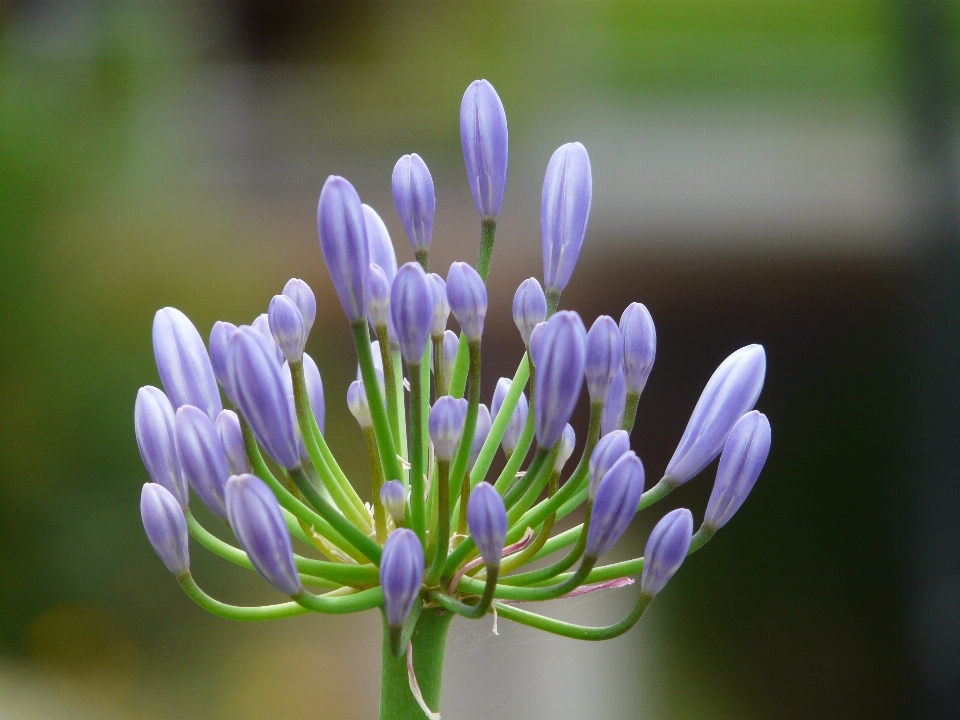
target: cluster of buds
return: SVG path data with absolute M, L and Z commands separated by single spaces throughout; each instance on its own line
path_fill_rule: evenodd
M 481 402 L 481 343 L 488 304 L 486 283 L 507 176 L 507 123 L 501 100 L 487 81 L 475 81 L 464 94 L 460 118 L 465 165 L 482 230 L 477 266 L 455 261 L 444 278 L 429 271 L 435 200 L 432 176 L 416 153 L 399 159 L 392 177 L 393 200 L 417 260 L 399 267 L 385 223 L 344 177 L 330 176 L 323 186 L 318 205 L 319 242 L 339 300 L 352 327 L 359 367 L 346 401 L 366 438 L 373 503 L 363 503 L 324 439 L 325 400 L 320 372 L 304 348 L 317 312 L 315 296 L 305 282 L 293 278 L 249 327 L 217 322 L 210 333 L 208 350 L 190 319 L 171 307 L 157 312 L 153 327 L 154 351 L 163 389 L 147 386 L 138 392 L 135 415 L 137 441 L 152 482 L 142 488 L 141 511 L 146 534 L 162 561 L 199 605 L 223 617 L 253 620 L 284 617 L 310 611 L 342 613 L 381 607 L 392 652 L 400 658 L 409 646 L 412 627 L 423 606 L 477 619 L 492 611 L 518 622 L 569 637 L 604 640 L 630 629 L 684 561 L 732 518 L 751 490 L 768 455 L 771 436 L 767 418 L 754 409 L 766 373 L 764 349 L 752 344 L 727 357 L 709 380 L 661 480 L 647 490 L 643 463 L 629 445 L 638 404 L 655 359 L 657 334 L 645 305 L 632 303 L 618 320 L 600 315 L 587 330 L 578 313 L 558 308 L 583 246 L 592 198 L 591 164 L 584 145 L 570 142 L 555 151 L 546 170 L 541 203 L 543 282 L 530 277 L 516 290 L 512 312 L 526 350 L 513 377 L 499 380 L 488 407 Z M 201 591 L 191 575 L 187 536 L 230 562 L 254 570 L 290 600 L 264 608 L 222 604 Z M 690 511 L 681 508 L 664 516 L 650 535 L 643 558 L 599 566 L 637 514 L 698 474 L 719 455 L 720 460 L 712 495 L 698 531 Z M 630 583 L 639 575 L 639 599 L 628 617 L 609 627 L 587 627 L 559 621 L 516 607 L 517 602 L 542 601 Z M 569 423 L 585 383 L 591 412 L 582 454 L 574 469 L 561 480 L 575 446 L 575 432 Z M 190 512 L 190 490 L 231 529 L 239 547 L 209 534 Z M 553 534 L 554 523 L 582 507 L 585 520 L 563 533 Z M 521 572 L 522 566 L 558 553 L 551 565 Z M 500 447 L 506 464 L 495 477 L 489 472 Z M 295 555 L 293 540 L 311 552 Z M 446 327 L 452 313 L 460 335 Z

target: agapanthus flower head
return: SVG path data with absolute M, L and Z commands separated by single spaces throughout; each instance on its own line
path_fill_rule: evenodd
M 306 335 L 309 335 L 315 321 L 317 308 L 315 294 L 306 282 L 300 279 L 292 278 L 285 285 L 283 289 L 282 294 L 290 299 L 297 307 L 300 311 L 304 326 Z
M 453 262 L 449 270 L 446 283 L 446 292 L 450 308 L 468 341 L 473 342 L 479 341 L 481 337 L 488 304 L 486 287 L 482 279 L 473 267 L 463 262 Z
M 504 452 L 508 456 L 512 455 L 518 445 L 529 414 L 529 407 L 526 395 L 522 390 L 501 440 L 501 446 Z M 491 403 L 491 417 L 494 421 L 513 382 L 508 378 L 499 378 Z
M 187 485 L 183 477 L 176 449 L 175 420 L 174 410 L 166 395 L 156 387 L 144 386 L 138 392 L 135 405 L 135 433 L 142 460 L 152 481 L 168 490 L 184 508 L 189 500 Z
M 395 628 L 402 626 L 411 611 L 419 593 L 424 573 L 424 555 L 422 546 L 414 531 L 402 528 L 393 532 L 388 538 L 384 546 L 380 566 L 380 583 L 383 591 L 385 612 L 388 625 Z
M 369 260 L 369 252 L 365 220 L 359 196 L 353 186 L 344 178 L 330 175 L 323 186 L 318 205 L 318 234 L 323 255 L 341 304 L 349 321 L 353 323 L 366 319 L 369 287 L 367 283 Z
M 434 309 L 433 321 L 431 327 L 431 337 L 435 339 L 442 338 L 445 331 L 448 319 L 451 309 L 447 297 L 446 281 L 436 273 L 429 273 L 427 277 L 433 291 Z
M 682 564 L 691 543 L 693 530 L 693 519 L 689 509 L 679 508 L 664 516 L 651 533 L 644 552 L 644 565 L 640 583 L 642 592 L 653 597 L 660 593 Z
M 382 268 L 377 263 L 371 263 L 369 267 L 369 290 L 368 317 L 370 324 L 375 330 L 388 326 L 390 310 L 391 284 L 390 280 Z
M 268 315 L 269 325 L 272 336 L 285 359 L 290 362 L 299 362 L 302 357 L 307 337 L 307 332 L 306 324 L 298 307 L 288 296 L 280 294 L 273 297 L 269 305 Z
M 400 157 L 394 168 L 392 180 L 393 199 L 411 245 L 415 252 L 429 249 L 431 241 L 436 200 L 433 180 L 429 170 L 418 154 L 414 153 Z
M 213 369 L 203 341 L 194 325 L 183 313 L 173 307 L 166 307 L 156 313 L 153 326 L 153 344 L 156 363 L 163 386 L 174 409 L 186 404 L 193 405 L 203 410 L 212 421 L 222 409 L 222 405 Z
M 575 447 L 576 439 L 576 435 L 572 426 L 568 423 L 564 428 L 561 437 L 557 456 L 554 463 L 554 472 L 559 473 L 572 455 Z
M 768 456 L 771 443 L 771 428 L 767 417 L 755 409 L 741 417 L 730 432 L 721 455 L 715 483 L 705 513 L 704 524 L 715 529 L 723 527 L 739 509 L 752 489 Z
M 482 447 L 488 436 L 492 426 L 492 420 L 490 412 L 486 405 L 481 403 L 478 408 L 474 437 L 471 446 L 468 463 L 468 470 L 472 470 L 480 454 Z
M 230 475 L 237 475 L 247 473 L 252 473 L 252 467 L 245 447 L 239 418 L 233 410 L 225 409 L 218 415 L 215 425 L 224 453 Z
M 618 429 L 607 434 L 600 438 L 590 455 L 589 466 L 589 498 L 594 498 L 600 483 L 606 473 L 620 457 L 630 450 L 630 442 L 628 432 Z
M 430 335 L 434 311 L 432 288 L 422 267 L 416 262 L 405 263 L 399 270 L 392 286 L 390 310 L 400 347 L 401 356 L 409 364 L 419 365 L 423 357 Z
M 541 208 L 542 247 L 544 274 L 544 287 L 547 293 L 559 293 L 566 287 L 577 263 L 583 243 L 592 199 L 592 178 L 589 157 L 583 145 L 575 141 L 562 146 L 555 151 L 548 165 L 543 186 Z
M 387 227 L 377 212 L 370 206 L 362 203 L 362 209 L 368 243 L 369 262 L 378 265 L 386 275 L 391 284 L 398 270 L 398 265 L 394 248 Z
M 498 567 L 501 561 L 507 529 L 507 516 L 503 500 L 492 485 L 484 481 L 479 483 L 473 488 L 468 503 L 467 516 L 470 533 L 484 561 L 488 568 Z
M 550 448 L 558 441 L 575 408 L 584 379 L 584 368 L 586 349 L 586 332 L 578 313 L 563 310 L 553 315 L 544 328 L 539 348 L 534 351 L 536 367 L 534 412 L 537 442 L 541 448 Z
M 603 555 L 612 547 L 627 528 L 636 512 L 644 488 L 645 478 L 643 465 L 634 452 L 630 451 L 623 454 L 604 475 L 596 492 L 585 550 L 585 555 L 597 558 Z
M 508 134 L 506 116 L 502 103 L 493 86 L 487 80 L 475 80 L 467 89 L 462 100 L 460 112 L 460 131 L 467 176 L 478 214 L 482 220 L 496 219 L 501 210 L 506 184 L 508 160 Z
M 177 577 L 189 572 L 190 563 L 189 556 L 188 532 L 184 513 L 178 500 L 164 487 L 155 483 L 147 483 L 142 487 L 140 506 L 142 522 L 147 536 L 153 548 L 167 569 Z
M 707 466 L 720 452 L 731 430 L 739 418 L 754 407 L 763 386 L 766 362 L 763 346 L 754 344 L 741 348 L 724 360 L 711 377 L 701 395 L 675 452 L 664 473 L 679 484 L 691 479 Z
M 308 400 L 318 426 L 322 435 L 325 428 L 325 403 L 323 385 L 319 370 L 314 360 L 306 353 L 302 354 L 302 364 Z M 281 374 L 285 395 L 293 395 L 292 375 L 288 363 L 284 362 L 281 368 Z
M 604 436 L 621 428 L 624 418 L 626 406 L 626 393 L 625 374 L 622 366 L 618 371 L 608 390 L 601 416 L 601 436 Z
M 623 341 L 623 360 L 626 392 L 637 397 L 642 393 L 653 366 L 656 354 L 656 330 L 651 316 L 645 305 L 634 302 L 625 309 L 620 319 L 619 328 Z
M 216 380 L 224 390 L 228 398 L 232 403 L 231 391 L 228 385 L 228 377 L 226 359 L 227 344 L 233 333 L 237 329 L 235 325 L 224 321 L 217 321 L 212 327 L 209 339 L 209 355 L 213 372 Z
M 514 321 L 523 339 L 525 346 L 529 345 L 531 333 L 536 326 L 546 320 L 547 310 L 546 298 L 539 281 L 535 278 L 528 278 L 521 283 L 514 296 L 512 308 Z
M 380 501 L 395 523 L 399 525 L 404 522 L 406 499 L 406 492 L 402 483 L 397 480 L 391 480 L 386 482 L 381 486 L 380 495 Z
M 429 434 L 434 446 L 434 452 L 437 460 L 450 462 L 462 436 L 466 408 L 457 399 L 450 396 L 444 396 L 437 399 L 430 411 L 428 421 Z
M 216 515 L 222 519 L 227 519 L 224 496 L 224 487 L 229 475 L 225 453 L 215 426 L 202 410 L 189 405 L 184 405 L 177 410 L 175 424 L 177 452 L 183 477 L 194 490 L 206 506 Z
M 606 401 L 608 393 L 618 373 L 623 371 L 623 342 L 616 322 L 609 316 L 601 315 L 595 321 L 587 334 L 585 369 L 585 375 L 588 392 L 593 403 L 602 403 Z
M 444 387 L 449 387 L 452 377 L 454 365 L 459 345 L 459 339 L 456 333 L 451 330 L 445 330 L 443 340 L 442 356 L 440 366 Z
M 293 555 L 291 540 L 278 501 L 266 484 L 254 475 L 245 474 L 229 478 L 225 489 L 226 505 L 230 525 L 257 572 L 270 584 L 279 591 L 287 595 L 297 595 L 302 589 Z

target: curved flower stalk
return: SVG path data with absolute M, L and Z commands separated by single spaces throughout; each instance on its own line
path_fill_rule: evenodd
M 753 409 L 763 385 L 766 359 L 762 345 L 750 345 L 730 355 L 710 378 L 661 480 L 645 491 L 645 466 L 631 447 L 630 430 L 656 354 L 656 335 L 650 312 L 637 302 L 624 309 L 619 323 L 605 314 L 589 324 L 573 310 L 558 310 L 561 292 L 571 280 L 584 242 L 592 195 L 589 157 L 580 143 L 564 144 L 549 161 L 541 197 L 543 277 L 524 280 L 513 299 L 513 316 L 526 349 L 512 378 L 501 378 L 494 390 L 481 387 L 481 344 L 488 305 L 486 282 L 507 175 L 507 117 L 492 84 L 477 80 L 464 95 L 460 118 L 467 176 L 482 226 L 477 266 L 455 261 L 445 279 L 426 272 L 435 203 L 432 178 L 417 154 L 402 157 L 392 177 L 395 203 L 420 262 L 399 266 L 386 226 L 345 178 L 331 176 L 324 185 L 318 207 L 318 237 L 333 286 L 353 332 L 359 371 L 345 395 L 325 397 L 318 366 L 305 352 L 318 310 L 313 290 L 301 279 L 291 279 L 252 326 L 217 322 L 210 333 L 209 353 L 192 322 L 172 307 L 159 310 L 154 325 L 154 348 L 163 391 L 148 385 L 139 390 L 135 408 L 136 439 L 150 479 L 142 492 L 141 513 L 148 540 L 193 601 L 219 617 L 250 621 L 284 618 L 309 612 L 342 613 L 380 609 L 384 624 L 381 705 L 382 720 L 430 717 L 439 711 L 444 644 L 452 617 L 479 619 L 491 613 L 558 635 L 590 640 L 611 638 L 629 630 L 682 566 L 683 560 L 728 524 L 752 490 L 770 449 L 768 418 Z M 631 525 L 634 517 L 700 472 L 722 455 L 706 516 L 696 533 L 692 512 L 676 509 L 655 525 L 642 558 L 604 564 L 605 557 Z M 195 582 L 190 565 L 189 538 L 225 560 L 258 574 L 283 597 L 279 603 L 260 607 L 230 606 L 207 595 Z M 516 606 L 635 583 L 639 594 L 632 612 L 612 626 L 593 628 L 560 621 Z M 347 404 L 366 442 L 372 503 L 364 503 L 323 434 L 325 408 L 333 401 Z M 222 540 L 207 531 L 191 510 L 190 489 L 233 533 L 234 541 Z M 578 431 L 569 424 L 584 387 L 591 407 L 588 426 Z M 555 523 L 581 507 L 585 521 L 564 532 L 554 532 Z M 496 474 L 490 468 L 502 446 L 507 464 Z M 584 446 L 573 464 L 578 433 Z M 446 327 L 453 317 L 461 336 Z M 524 566 L 546 558 L 534 571 Z

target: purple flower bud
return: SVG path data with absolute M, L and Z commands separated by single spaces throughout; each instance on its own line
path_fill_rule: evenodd
M 209 354 L 213 371 L 216 379 L 232 403 L 231 391 L 228 385 L 228 377 L 226 361 L 226 352 L 229 339 L 236 330 L 236 326 L 228 322 L 218 321 L 214 325 L 211 331 L 209 341 Z
M 440 366 L 444 387 L 449 388 L 452 377 L 455 361 L 459 345 L 459 339 L 455 332 L 451 330 L 444 331 L 443 346 L 443 356 L 441 360 Z
M 285 295 L 276 295 L 271 300 L 268 313 L 269 325 L 273 337 L 284 358 L 291 362 L 298 362 L 302 356 L 307 337 L 307 332 L 303 317 L 295 303 Z
M 284 468 L 292 469 L 300 466 L 299 455 L 281 375 L 281 365 L 277 360 L 270 342 L 261 334 L 249 327 L 240 327 L 231 337 L 228 347 L 228 368 L 230 380 L 238 406 L 259 442 L 273 459 Z
M 237 475 L 247 473 L 252 473 L 252 468 L 245 446 L 238 416 L 234 411 L 225 409 L 218 416 L 215 425 L 225 456 L 230 475 Z
M 373 424 L 372 417 L 365 388 L 362 380 L 356 380 L 348 387 L 347 398 L 348 407 L 362 429 L 372 428 Z M 385 397 L 384 379 L 382 371 L 378 369 L 374 369 L 380 385 L 381 397 Z
M 433 180 L 428 168 L 420 156 L 415 153 L 400 158 L 394 168 L 392 179 L 392 188 L 395 205 L 412 247 L 415 251 L 428 250 L 431 242 L 436 201 Z
M 468 470 L 472 470 L 477 460 L 482 447 L 488 436 L 492 426 L 491 414 L 486 405 L 479 403 L 474 436 L 471 446 L 468 465 Z
M 630 450 L 629 434 L 622 430 L 615 430 L 604 436 L 598 441 L 590 457 L 589 464 L 589 498 L 594 499 L 600 483 L 607 472 L 619 458 Z
M 142 522 L 147 536 L 153 548 L 167 569 L 175 575 L 180 576 L 188 572 L 190 564 L 189 557 L 188 532 L 184 513 L 177 499 L 164 487 L 155 483 L 145 483 L 142 489 L 140 505 Z
M 460 112 L 460 132 L 468 180 L 477 210 L 481 220 L 494 219 L 499 215 L 504 197 L 508 160 L 508 132 L 504 108 L 493 86 L 487 80 L 475 80 L 467 89 L 463 97 Z
M 541 210 L 542 246 L 544 273 L 544 287 L 547 292 L 562 292 L 570 280 L 580 254 L 588 220 L 592 196 L 592 178 L 589 157 L 582 143 L 576 142 L 564 145 L 557 149 L 549 162 L 543 186 Z
M 571 456 L 575 448 L 576 436 L 575 432 L 571 425 L 567 423 L 561 436 L 559 450 L 554 465 L 554 472 L 558 473 L 561 472 L 564 466 Z
M 369 293 L 368 316 L 369 321 L 374 330 L 387 326 L 389 320 L 391 288 L 390 281 L 383 269 L 375 263 L 371 263 L 369 267 Z
M 284 355 L 273 336 L 270 326 L 269 317 L 268 313 L 261 313 L 249 326 L 262 335 L 273 349 L 275 355 L 279 364 L 283 364 L 284 360 Z
M 321 192 L 318 207 L 318 231 L 322 252 L 340 301 L 348 320 L 353 323 L 366 318 L 368 295 L 367 275 L 370 260 L 364 215 L 358 194 L 352 185 L 343 177 L 329 176 Z
M 488 304 L 487 292 L 484 282 L 473 267 L 463 262 L 454 262 L 448 271 L 446 292 L 451 310 L 468 341 L 479 341 L 481 337 Z
M 512 309 L 514 321 L 523 339 L 525 346 L 529 345 L 531 335 L 535 327 L 546 320 L 547 308 L 546 299 L 540 283 L 534 278 L 529 278 L 521 283 L 514 296 Z
M 285 284 L 282 294 L 290 299 L 297 307 L 301 314 L 305 330 L 305 335 L 309 335 L 314 323 L 316 316 L 316 299 L 312 290 L 306 282 L 300 279 L 292 278 Z
M 447 298 L 446 283 L 442 277 L 435 273 L 430 273 L 426 276 L 430 283 L 433 294 L 434 312 L 430 333 L 432 338 L 439 338 L 444 334 L 451 309 Z
M 434 313 L 433 292 L 426 275 L 418 262 L 405 263 L 399 270 L 392 286 L 390 309 L 400 346 L 401 355 L 407 363 L 420 365 L 429 337 Z
M 245 550 L 258 573 L 277 590 L 287 595 L 296 595 L 302 588 L 293 555 L 291 540 L 277 499 L 263 481 L 250 473 L 229 478 L 225 489 L 227 511 L 230 524 L 241 546 Z
M 175 414 L 172 406 L 164 393 L 155 387 L 145 386 L 138 391 L 135 406 L 135 433 L 142 460 L 153 482 L 166 488 L 182 506 L 186 507 L 189 500 L 187 485 L 183 478 L 176 450 L 175 429 Z
M 391 480 L 386 482 L 381 486 L 380 495 L 380 500 L 385 509 L 397 525 L 403 523 L 405 514 L 406 493 L 402 483 L 396 480 Z
M 531 359 L 535 367 L 538 365 L 538 359 L 540 344 L 540 339 L 543 333 L 542 332 L 546 326 L 546 322 L 541 322 L 534 326 L 533 330 L 531 332 L 528 347 L 530 360 Z
M 731 430 L 740 417 L 753 408 L 762 389 L 765 373 L 765 352 L 761 345 L 754 344 L 744 347 L 730 355 L 717 369 L 708 382 L 700 397 L 677 448 L 665 471 L 665 475 L 670 477 L 679 484 L 686 482 L 706 467 L 720 452 Z
M 396 628 L 402 626 L 410 613 L 419 593 L 424 573 L 424 556 L 423 549 L 415 533 L 408 529 L 401 528 L 393 532 L 388 538 L 384 546 L 380 567 L 380 581 L 383 591 L 387 624 Z
M 599 485 L 594 500 L 591 520 L 585 550 L 585 555 L 597 558 L 603 555 L 613 546 L 629 525 L 636 512 L 644 488 L 645 480 L 644 468 L 636 454 L 631 451 L 621 456 L 605 474 Z
M 185 405 L 177 410 L 175 419 L 176 447 L 183 477 L 195 491 L 205 505 L 216 515 L 222 519 L 227 519 L 224 497 L 224 486 L 229 476 L 225 453 L 214 423 L 199 409 L 189 405 Z
M 391 284 L 397 272 L 398 266 L 394 248 L 388 231 L 384 222 L 371 206 L 363 203 L 362 208 L 368 242 L 369 260 L 370 264 L 377 264 L 385 273 Z
M 559 440 L 564 427 L 571 417 L 579 396 L 584 377 L 586 334 L 582 321 L 575 312 L 563 311 L 553 315 L 544 328 L 536 354 L 537 370 L 535 380 L 535 402 L 534 407 L 537 442 L 541 448 L 550 448 Z
M 371 351 L 373 362 L 375 369 L 383 373 L 383 364 L 379 341 L 375 340 L 371 342 Z M 362 380 L 362 370 L 358 362 L 357 368 L 356 379 Z
M 457 399 L 450 396 L 444 396 L 437 399 L 430 411 L 428 421 L 429 434 L 434 446 L 435 457 L 440 461 L 450 461 L 457 448 L 462 433 L 465 416 L 465 408 L 461 406 Z
M 752 489 L 768 456 L 771 443 L 771 429 L 767 417 L 755 409 L 741 417 L 728 436 L 721 456 L 716 479 L 705 513 L 704 524 L 716 529 L 723 527 L 739 509 Z
M 644 557 L 644 565 L 640 583 L 642 593 L 652 596 L 657 595 L 681 566 L 691 543 L 693 530 L 693 517 L 688 509 L 678 508 L 665 515 L 652 531 L 645 548 Z
M 585 376 L 589 394 L 592 403 L 602 403 L 606 401 L 609 390 L 618 372 L 622 372 L 623 350 L 623 342 L 617 325 L 611 317 L 602 314 L 595 321 L 587 335 L 585 370 Z
M 475 486 L 471 492 L 467 509 L 467 517 L 470 533 L 484 562 L 488 568 L 499 567 L 502 556 L 507 529 L 507 517 L 504 502 L 500 495 L 489 483 L 482 481 Z
M 626 391 L 631 394 L 639 396 L 644 388 L 654 363 L 656 352 L 656 330 L 651 316 L 645 305 L 634 302 L 625 309 L 620 319 L 619 328 L 623 341 L 623 361 L 625 373 Z
M 307 395 L 318 426 L 322 435 L 325 427 L 325 404 L 323 386 L 319 370 L 316 364 L 308 354 L 304 353 L 302 357 L 302 362 Z M 281 368 L 281 376 L 285 394 L 289 396 L 294 394 L 292 376 L 288 363 L 284 362 Z M 373 357 L 377 358 L 376 352 Z
M 529 414 L 528 402 L 525 394 L 521 391 L 517 404 L 512 414 L 501 440 L 501 447 L 507 456 L 512 455 L 518 445 Z M 491 418 L 495 421 L 503 402 L 511 387 L 512 381 L 508 378 L 500 378 L 495 389 L 491 404 Z
M 186 404 L 194 405 L 204 411 L 212 421 L 223 408 L 210 360 L 203 342 L 196 328 L 184 314 L 175 308 L 168 307 L 160 310 L 155 315 L 153 327 L 153 343 L 156 362 L 162 383 L 174 409 Z
M 608 391 L 601 416 L 601 436 L 605 435 L 621 428 L 624 417 L 626 405 L 626 391 L 625 376 L 622 366 L 618 371 Z

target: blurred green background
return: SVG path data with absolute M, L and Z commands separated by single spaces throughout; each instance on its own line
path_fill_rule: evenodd
M 484 372 L 485 402 L 499 376 L 512 374 L 523 348 L 509 316 L 513 291 L 523 278 L 539 274 L 539 193 L 546 161 L 559 144 L 579 139 L 592 155 L 594 200 L 586 246 L 562 305 L 592 318 L 642 300 L 658 323 L 659 353 L 632 440 L 652 478 L 663 470 L 708 374 L 729 352 L 751 341 L 767 346 L 769 378 L 759 406 L 772 419 L 774 443 L 768 466 L 744 510 L 706 549 L 692 558 L 636 630 L 609 644 L 579 644 L 502 622 L 453 624 L 442 711 L 448 718 L 952 718 L 960 712 L 960 391 L 956 115 L 957 3 L 937 0 L 648 0 L 637 2 L 308 2 L 249 0 L 234 2 L 0 2 L 0 715 L 4 720 L 88 718 L 373 718 L 377 699 L 380 619 L 375 615 L 300 618 L 255 627 L 228 623 L 195 608 L 154 556 L 139 525 L 138 496 L 146 476 L 132 434 L 136 388 L 158 383 L 150 340 L 152 315 L 167 304 L 187 312 L 205 337 L 215 319 L 250 323 L 289 277 L 304 277 L 317 292 L 320 314 L 308 345 L 325 378 L 328 441 L 367 497 L 363 440 L 343 401 L 354 367 L 348 330 L 320 256 L 314 223 L 316 198 L 327 174 L 346 175 L 386 220 L 402 262 L 412 258 L 390 198 L 390 172 L 399 155 L 416 150 L 429 164 L 438 189 L 433 265 L 475 257 L 478 225 L 463 173 L 457 121 L 462 92 L 474 78 L 489 78 L 504 101 L 510 128 L 510 177 L 494 255 Z M 269 602 L 274 596 L 264 582 L 193 549 L 200 583 L 229 603 Z M 561 603 L 551 613 L 584 622 L 611 622 L 633 602 L 628 588 Z M 667 502 L 703 511 L 712 478 L 710 469 Z M 642 515 L 616 553 L 638 552 L 662 509 Z

